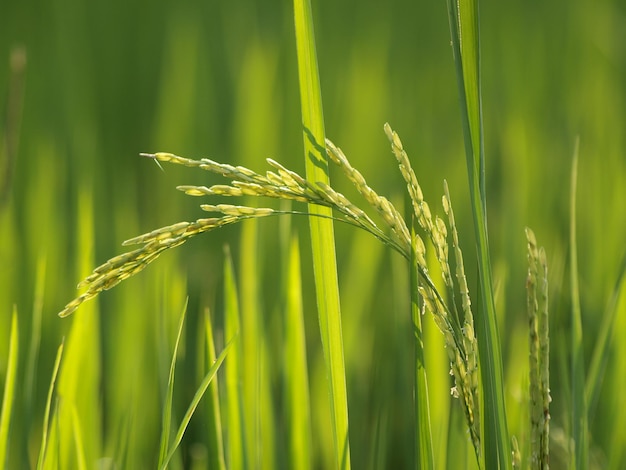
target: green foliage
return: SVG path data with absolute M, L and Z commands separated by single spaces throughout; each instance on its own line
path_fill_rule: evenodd
M 335 246 L 334 226 L 329 218 L 332 214 L 332 210 L 326 207 L 308 203 L 311 215 L 327 216 L 310 218 L 310 233 L 316 295 L 321 338 L 324 353 L 331 406 L 331 416 L 336 467 L 342 470 L 351 469 L 348 410 L 341 313 Z M 325 155 L 325 128 L 312 9 L 310 0 L 294 0 L 295 33 L 300 94 L 300 101 L 304 142 L 304 158 L 307 178 L 314 183 L 329 185 L 328 161 Z
M 14 308 L 11 324 L 8 363 L 7 372 L 5 380 L 3 398 L 0 416 L 0 462 L 3 466 L 6 465 L 9 446 L 9 434 L 15 399 L 17 380 L 17 371 L 19 355 L 19 338 L 17 309 Z
M 205 156 L 259 170 L 268 155 L 274 175 L 302 175 L 315 184 L 302 161 L 302 125 L 292 9 L 288 3 L 222 2 L 97 4 L 68 0 L 34 9 L 26 2 L 4 2 L 0 7 L 0 57 L 14 59 L 0 76 L 0 203 L 0 385 L 26 391 L 4 402 L 12 416 L 6 437 L 7 467 L 70 468 L 89 467 L 156 468 L 167 377 L 181 306 L 189 295 L 186 323 L 179 345 L 171 415 L 188 422 L 168 468 L 203 468 L 223 448 L 222 468 L 235 468 L 229 449 L 237 438 L 246 465 L 291 468 L 296 458 L 318 468 L 336 467 L 326 366 L 317 316 L 310 238 L 305 206 L 271 202 L 259 211 L 249 197 L 235 207 L 216 194 L 202 207 L 213 212 L 199 222 L 197 205 L 170 189 L 183 183 L 190 192 L 217 185 L 214 174 L 164 164 L 164 173 L 136 153 L 163 149 L 200 160 Z M 480 294 L 485 258 L 474 255 L 488 241 L 495 319 L 501 348 L 503 405 L 522 467 L 531 467 L 531 408 L 524 226 L 532 227 L 546 253 L 550 291 L 550 461 L 554 469 L 569 466 L 578 450 L 591 468 L 623 468 L 626 461 L 622 398 L 626 376 L 620 368 L 626 350 L 617 339 L 626 334 L 623 288 L 623 213 L 626 140 L 623 133 L 626 66 L 621 58 L 620 2 L 613 0 L 589 8 L 580 0 L 569 3 L 567 14 L 550 3 L 481 1 L 479 24 L 472 2 L 454 2 L 465 38 L 480 31 L 480 47 L 464 51 L 461 92 L 474 96 L 461 106 L 474 118 L 461 120 L 444 3 L 397 2 L 385 3 L 316 2 L 313 13 L 325 116 L 324 129 L 346 152 L 326 141 L 332 185 L 315 186 L 310 194 L 335 216 L 378 237 L 335 223 L 336 274 L 341 300 L 344 373 L 350 417 L 350 458 L 353 468 L 408 468 L 416 466 L 414 398 L 416 361 L 408 263 L 412 254 L 402 224 L 414 208 L 379 128 L 388 119 L 398 127 L 425 200 L 432 201 L 446 179 L 455 204 L 454 223 L 435 203 L 432 216 L 446 221 L 452 292 L 446 284 L 437 244 L 423 232 L 426 272 L 444 304 L 451 305 L 453 292 L 460 316 L 450 315 L 450 329 L 457 335 L 464 326 L 463 291 L 457 276 L 456 248 L 462 252 L 480 348 L 482 311 L 490 308 L 488 295 Z M 449 351 L 433 315 L 421 318 L 434 467 L 465 468 L 477 465 L 462 401 L 450 396 Z M 178 220 L 195 221 L 144 237 L 135 258 L 117 259 L 126 280 L 61 321 L 55 314 L 74 294 L 74 283 L 118 251 L 119 241 Z M 570 227 L 567 175 L 575 135 L 581 135 L 575 232 Z M 221 227 L 174 250 L 158 251 L 159 261 L 141 272 L 159 244 L 174 244 L 181 232 Z M 207 384 L 213 362 L 231 338 L 226 329 L 239 331 L 218 374 Z M 14 376 L 11 333 L 12 311 L 18 311 L 20 355 Z M 468 196 L 463 139 L 471 134 L 470 189 L 483 198 Z M 230 391 L 239 384 L 240 422 L 228 411 Z M 234 248 L 231 275 L 222 270 L 224 243 Z M 577 269 L 568 259 L 569 235 L 576 233 Z M 490 222 L 479 233 L 471 213 L 480 209 Z M 95 277 L 99 291 L 113 286 L 111 278 Z M 303 258 L 300 268 L 284 269 L 297 253 Z M 233 297 L 237 299 L 240 323 L 233 327 Z M 320 155 L 324 136 L 314 133 Z M 481 426 L 491 417 L 480 409 Z M 461 348 L 469 337 L 455 337 Z M 204 401 L 195 401 L 206 384 Z
M 487 215 L 487 200 L 485 176 L 484 132 L 482 114 L 482 94 L 478 0 L 448 0 L 448 8 L 453 54 L 456 68 L 461 107 L 461 119 L 465 141 L 465 149 L 478 262 L 480 304 L 477 313 L 477 333 L 480 352 L 482 382 L 484 393 L 483 411 L 484 415 L 484 437 L 478 458 L 488 468 L 511 468 L 509 435 L 504 400 L 504 385 L 502 365 L 502 358 L 496 314 L 492 272 L 488 238 Z

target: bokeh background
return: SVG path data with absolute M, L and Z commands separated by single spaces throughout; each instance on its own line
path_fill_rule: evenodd
M 41 436 L 40 424 L 55 351 L 74 320 L 55 316 L 76 293 L 75 286 L 93 267 L 122 252 L 121 241 L 160 226 L 203 216 L 198 202 L 175 190 L 175 185 L 219 182 L 212 174 L 169 166 L 162 172 L 139 152 L 167 151 L 192 158 L 206 157 L 263 171 L 268 156 L 299 172 L 304 173 L 292 6 L 289 1 L 162 1 L 0 1 L 0 102 L 3 106 L 0 163 L 0 378 L 5 376 L 11 310 L 18 308 L 25 375 L 26 351 L 35 334 L 41 338 L 32 396 L 24 404 L 24 424 L 16 425 L 12 463 L 31 459 Z M 585 351 L 589 358 L 626 249 L 626 5 L 618 0 L 526 1 L 483 0 L 480 7 L 489 229 L 512 432 L 522 434 L 527 367 L 525 291 L 526 261 L 524 226 L 532 227 L 548 254 L 551 288 L 553 439 L 569 435 L 569 213 L 569 178 L 576 139 L 580 138 L 578 200 L 578 248 Z M 439 214 L 443 179 L 449 182 L 472 289 L 475 270 L 473 238 L 458 99 L 445 2 L 361 1 L 313 1 L 327 136 L 339 145 L 376 190 L 403 206 L 403 184 L 381 126 L 387 121 L 400 134 L 431 207 Z M 181 373 L 180 409 L 197 385 L 193 347 L 201 311 L 209 306 L 220 333 L 223 245 L 228 242 L 239 267 L 241 226 L 205 235 L 166 255 L 135 278 L 108 292 L 76 315 L 99 313 L 100 337 L 90 339 L 101 354 L 101 455 L 108 455 L 129 398 L 128 383 L 139 382 L 142 416 L 135 421 L 144 434 L 129 440 L 137 461 L 152 465 L 158 440 L 160 359 L 153 354 L 159 311 L 171 320 L 171 336 L 185 298 L 189 296 L 189 317 Z M 373 238 L 340 224 L 336 229 L 345 336 L 353 466 L 411 465 L 411 335 L 404 261 Z M 589 419 L 593 463 L 604 468 L 626 465 L 623 438 L 617 436 L 626 411 L 620 399 L 626 382 L 626 323 L 622 301 L 600 396 Z M 314 300 L 306 219 L 293 217 L 290 224 L 301 238 L 306 322 L 313 408 L 315 464 L 323 469 L 331 455 L 325 440 L 328 410 Z M 258 272 L 262 285 L 259 301 L 268 331 L 280 338 L 280 222 L 275 218 L 258 222 Z M 182 448 L 180 465 L 201 458 L 202 424 L 194 421 Z M 279 366 L 265 377 L 272 383 L 276 411 L 275 454 L 281 456 L 280 371 Z M 444 350 L 433 359 L 433 375 L 442 374 L 441 387 L 431 406 L 450 401 Z M 42 331 L 31 329 L 34 299 L 41 299 Z M 354 194 L 338 170 L 330 182 L 348 195 Z M 280 361 L 280 347 L 274 346 L 271 356 Z M 430 324 L 432 342 L 442 341 Z

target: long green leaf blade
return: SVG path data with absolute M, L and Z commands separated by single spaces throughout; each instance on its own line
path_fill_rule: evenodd
M 430 420 L 428 389 L 424 358 L 423 332 L 421 322 L 421 314 L 419 306 L 419 293 L 418 288 L 419 276 L 415 242 L 416 236 L 412 227 L 411 268 L 410 284 L 411 292 L 411 306 L 413 322 L 415 333 L 415 399 L 416 459 L 416 469 L 434 469 L 434 458 Z
M 307 370 L 306 343 L 302 299 L 302 290 L 300 270 L 300 254 L 297 237 L 293 236 L 289 243 L 288 258 L 285 271 L 288 275 L 284 284 L 285 300 L 285 391 L 289 421 L 290 448 L 289 455 L 290 468 L 296 468 L 304 470 L 310 469 L 312 464 L 311 441 L 311 414 L 308 377 Z
M 332 221 L 322 217 L 310 217 L 310 226 L 316 293 L 320 327 L 328 377 L 330 381 L 331 412 L 337 467 L 343 469 L 350 468 L 347 397 L 339 295 L 335 251 L 334 231 Z M 302 122 L 304 129 L 304 148 L 307 180 L 329 184 L 328 165 L 324 147 L 325 137 L 323 116 L 311 6 L 309 0 L 294 0 L 295 25 L 302 117 Z M 309 212 L 327 217 L 332 215 L 331 208 L 309 205 Z
M 58 453 L 60 466 L 64 468 L 73 464 L 77 456 L 87 462 L 93 462 L 101 455 L 102 437 L 101 390 L 102 370 L 101 326 L 99 308 L 97 302 L 84 307 L 84 314 L 74 317 L 65 343 L 63 366 L 59 372 L 58 383 L 58 395 L 64 398 L 59 403 L 57 420 L 58 426 Z M 92 204 L 92 190 L 86 185 L 80 189 L 78 204 L 78 219 L 79 224 L 77 232 L 78 247 L 77 254 L 77 270 L 80 278 L 92 270 L 95 247 L 94 212 Z
M 19 343 L 18 322 L 17 307 L 14 306 L 12 315 L 10 335 L 8 359 L 2 407 L 0 418 L 0 465 L 4 468 L 7 463 L 7 453 L 9 440 L 11 417 L 14 407 L 14 400 L 16 388 L 16 382 L 19 352 Z
M 571 363 L 572 373 L 572 436 L 575 448 L 571 455 L 572 459 L 571 468 L 580 469 L 588 469 L 587 416 L 587 403 L 585 393 L 585 381 L 583 339 L 582 324 L 578 278 L 577 240 L 576 233 L 576 203 L 578 156 L 579 143 L 577 138 L 574 153 L 571 176 L 570 213 L 570 265 L 571 299 L 572 304 L 571 319 L 572 328 L 571 333 L 572 361 Z
M 614 331 L 620 297 L 622 293 L 624 285 L 624 280 L 626 276 L 626 253 L 622 259 L 620 268 L 616 282 L 609 302 L 603 314 L 603 321 L 597 337 L 593 353 L 586 376 L 586 392 L 587 406 L 590 411 L 587 415 L 592 416 L 603 381 L 603 377 L 606 370 L 606 364 L 609 359 L 610 352 L 610 347 L 612 343 L 612 332 Z
M 163 466 L 166 458 L 169 452 L 169 440 L 172 415 L 174 380 L 178 349 L 182 335 L 185 317 L 187 309 L 188 299 L 187 299 L 180 317 L 178 331 L 171 360 L 166 395 L 164 402 L 164 407 L 162 419 L 162 430 L 159 455 L 159 467 Z
M 62 342 L 58 349 L 54 365 L 53 371 L 46 402 L 42 432 L 42 440 L 37 465 L 37 470 L 43 469 L 45 455 L 48 442 L 49 422 L 53 393 L 60 366 L 64 346 L 64 342 Z
M 203 379 L 194 396 L 186 412 L 180 425 L 167 455 L 160 466 L 162 470 L 166 469 L 168 464 L 181 442 L 188 425 L 200 401 L 204 395 L 215 375 L 219 369 L 235 339 L 236 338 L 232 338 L 220 354 Z
M 224 249 L 225 254 L 224 269 L 224 333 L 227 337 L 236 338 L 229 362 L 225 370 L 225 395 L 226 417 L 225 421 L 226 429 L 225 435 L 227 468 L 245 468 L 249 457 L 246 453 L 246 449 L 244 444 L 245 426 L 242 402 L 241 381 L 243 356 L 240 329 L 240 316 L 239 299 L 233 264 L 229 246 L 227 244 Z
M 218 381 L 216 376 L 211 382 L 207 391 L 208 395 L 207 412 L 207 429 L 208 435 L 207 439 L 208 457 L 208 464 L 210 468 L 220 470 L 226 470 L 223 441 L 221 412 L 219 406 Z M 208 364 L 213 364 L 217 361 L 215 350 L 213 328 L 209 310 L 207 309 L 204 316 L 204 320 L 205 328 L 204 335 L 206 339 L 206 351 Z
M 448 0 L 449 19 L 461 106 L 470 194 L 477 244 L 479 271 L 480 292 L 483 308 L 477 312 L 477 332 L 480 355 L 484 400 L 484 414 L 481 459 L 487 468 L 511 468 L 511 455 L 504 401 L 504 388 L 502 362 L 496 316 L 487 231 L 483 135 L 480 72 L 480 47 L 478 17 L 478 0 Z

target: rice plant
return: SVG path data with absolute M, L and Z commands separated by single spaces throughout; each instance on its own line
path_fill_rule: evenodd
M 310 1 L 296 0 L 283 25 L 284 4 L 264 4 L 262 16 L 225 1 L 209 14 L 156 1 L 151 11 L 116 27 L 117 35 L 103 35 L 111 9 L 69 0 L 44 27 L 23 28 L 33 71 L 54 63 L 53 74 L 26 74 L 20 48 L 7 84 L 6 120 L 0 133 L 0 260 L 0 384 L 4 392 L 0 420 L 0 466 L 50 468 L 147 468 L 453 468 L 624 468 L 622 356 L 623 311 L 624 259 L 614 280 L 614 251 L 622 247 L 623 110 L 615 104 L 623 94 L 618 2 L 612 0 L 591 11 L 575 1 L 565 17 L 548 5 L 484 2 L 480 24 L 477 1 L 451 0 L 433 4 L 360 4 L 357 12 L 340 2 L 320 2 L 315 35 Z M 562 176 L 571 134 L 581 132 L 579 220 L 576 224 L 576 159 L 569 201 Z M 177 190 L 200 200 L 201 216 L 178 215 L 190 198 L 175 198 L 161 184 L 180 175 L 190 180 Z M 95 261 L 111 252 L 113 244 L 164 220 L 184 220 L 126 240 L 127 251 L 91 271 Z M 29 9 L 9 1 L 0 16 L 10 19 L 0 38 L 11 38 Z M 67 299 L 67 279 L 83 279 L 78 295 L 60 313 L 72 321 L 51 317 Z M 143 147 L 176 151 L 147 153 L 137 160 L 132 156 Z M 390 118 L 403 139 L 387 123 L 379 135 L 369 130 Z M 37 30 L 53 38 L 42 54 Z M 123 288 L 91 302 L 96 296 L 130 278 Z M 97 56 L 97 81 L 90 81 L 90 59 Z M 303 142 L 305 165 L 298 166 L 294 157 Z M 22 79 L 28 76 L 22 127 Z M 33 106 L 33 98 L 43 96 L 53 106 Z M 220 158 L 184 158 L 214 151 Z M 169 250 L 202 237 L 186 250 Z M 463 194 L 466 165 L 469 197 Z M 222 359 L 226 373 L 215 375 Z
M 450 28 L 462 99 L 468 160 L 468 167 L 479 249 L 482 300 L 487 307 L 481 316 L 484 360 L 481 364 L 467 279 L 448 188 L 444 181 L 443 210 L 448 221 L 432 214 L 399 136 L 386 123 L 384 127 L 413 208 L 412 220 L 408 223 L 389 200 L 372 189 L 360 172 L 353 167 L 341 149 L 325 138 L 310 3 L 295 0 L 295 8 L 305 152 L 309 180 L 272 159 L 266 159 L 270 169 L 260 173 L 243 166 L 224 164 L 205 158 L 196 160 L 162 152 L 140 154 L 158 164 L 170 163 L 211 172 L 228 179 L 230 183 L 208 186 L 184 185 L 176 188 L 190 196 L 255 197 L 271 198 L 308 204 L 308 210 L 298 211 L 230 204 L 202 204 L 200 208 L 213 216 L 166 226 L 125 241 L 124 245 L 141 245 L 135 249 L 110 259 L 78 285 L 85 292 L 66 305 L 59 316 L 68 317 L 84 302 L 138 273 L 165 251 L 180 245 L 194 236 L 245 220 L 285 214 L 310 216 L 315 270 L 321 274 L 317 280 L 319 317 L 330 383 L 335 451 L 338 468 L 350 468 L 350 458 L 341 324 L 336 287 L 336 269 L 319 263 L 324 258 L 327 264 L 334 259 L 332 224 L 321 225 L 324 220 L 333 219 L 363 229 L 403 256 L 417 271 L 413 281 L 413 321 L 416 332 L 416 362 L 423 361 L 419 309 L 430 312 L 444 337 L 450 367 L 455 383 L 451 393 L 459 399 L 479 466 L 491 466 L 497 459 L 504 468 L 510 466 L 508 437 L 501 393 L 501 367 L 495 323 L 485 219 L 484 166 L 483 160 L 478 37 L 476 33 L 477 6 L 449 2 Z M 425 452 L 419 448 L 431 449 L 428 417 L 426 377 L 418 366 L 416 388 L 418 434 L 416 454 L 422 465 L 432 467 L 432 450 Z M 331 186 L 326 172 L 327 158 L 339 167 L 381 222 L 376 223 L 370 214 Z M 424 237 L 434 251 L 445 289 L 440 292 L 430 274 Z M 498 450 L 488 455 L 484 444 L 494 437 Z M 481 375 L 488 400 L 481 397 Z M 482 423 L 482 408 L 487 414 L 487 423 Z M 414 221 L 421 231 L 416 234 Z M 449 258 L 452 246 L 453 263 Z M 235 458 L 242 458 L 239 450 Z
M 369 211 L 377 213 L 383 221 L 378 223 L 363 209 L 325 183 L 309 181 L 270 158 L 266 161 L 271 168 L 263 174 L 244 167 L 218 163 L 209 159 L 194 160 L 167 153 L 141 154 L 159 163 L 171 163 L 212 172 L 229 179 L 231 184 L 219 184 L 208 187 L 184 185 L 176 188 L 191 196 L 263 197 L 307 203 L 332 208 L 334 212 L 333 219 L 352 225 L 368 232 L 409 261 L 414 251 L 419 275 L 418 293 L 425 310 L 431 313 L 445 338 L 447 353 L 455 383 L 452 394 L 459 398 L 476 453 L 480 455 L 481 439 L 478 350 L 470 298 L 454 216 L 447 185 L 442 200 L 442 207 L 448 222 L 438 216 L 433 216 L 399 137 L 386 123 L 384 129 L 391 145 L 391 151 L 395 158 L 406 184 L 413 208 L 413 216 L 422 233 L 411 237 L 406 222 L 392 203 L 369 186 L 364 177 L 352 166 L 342 150 L 330 141 L 326 140 L 326 151 L 331 161 L 341 169 L 369 205 Z M 196 235 L 249 219 L 288 214 L 324 217 L 328 216 L 293 210 L 285 211 L 270 208 L 228 204 L 200 204 L 201 209 L 216 216 L 163 227 L 125 241 L 123 245 L 142 245 L 136 249 L 117 256 L 98 267 L 78 286 L 86 291 L 69 303 L 59 315 L 63 317 L 71 315 L 81 304 L 142 270 L 166 250 L 179 246 Z M 431 277 L 426 259 L 425 236 L 434 250 L 447 291 L 441 292 Z M 450 250 L 455 261 L 449 260 Z

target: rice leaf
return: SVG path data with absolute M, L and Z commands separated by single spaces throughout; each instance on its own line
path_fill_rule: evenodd
M 72 435 L 75 447 L 76 454 L 77 468 L 80 470 L 87 470 L 88 467 L 85 444 L 83 439 L 85 435 L 84 428 L 81 423 L 81 418 L 75 406 L 71 405 L 71 421 Z
M 572 306 L 571 315 L 571 332 L 570 343 L 571 347 L 572 399 L 571 405 L 572 435 L 574 450 L 571 454 L 570 469 L 586 469 L 589 465 L 587 427 L 588 415 L 585 391 L 585 377 L 582 320 L 578 279 L 577 239 L 576 234 L 576 205 L 577 183 L 579 139 L 576 139 L 571 175 L 570 212 L 570 266 L 571 302 Z
M 64 348 L 63 366 L 60 371 L 58 381 L 58 393 L 62 398 L 58 406 L 59 444 L 59 460 L 62 468 L 74 461 L 77 455 L 84 455 L 85 462 L 94 462 L 101 454 L 102 439 L 101 390 L 102 367 L 100 338 L 102 337 L 98 305 L 94 303 L 85 308 L 84 314 L 73 319 Z M 93 263 L 93 255 L 95 248 L 94 215 L 91 190 L 83 186 L 78 201 L 79 224 L 78 231 L 78 274 L 82 276 L 89 271 Z
M 44 295 L 46 276 L 46 256 L 40 256 L 37 263 L 37 267 L 34 298 L 32 314 L 32 318 L 29 349 L 28 353 L 24 383 L 24 399 L 26 414 L 23 420 L 27 423 L 34 422 L 32 417 L 36 384 L 37 383 L 36 376 L 39 353 L 41 345 L 41 335 Z
M 411 306 L 415 339 L 415 388 L 414 392 L 415 408 L 415 426 L 416 438 L 415 445 L 417 469 L 434 469 L 434 457 L 431 430 L 427 379 L 424 360 L 424 354 L 423 333 L 421 323 L 421 312 L 419 304 L 419 270 L 415 246 L 416 234 L 412 227 L 412 236 L 413 240 L 411 254 L 410 286 L 411 290 Z
M 285 301 L 285 391 L 289 424 L 289 467 L 305 470 L 311 468 L 312 461 L 311 440 L 311 408 L 309 396 L 309 384 L 307 370 L 306 343 L 303 313 L 300 256 L 298 244 L 298 238 L 294 235 L 288 244 L 289 249 L 284 289 Z
M 586 377 L 586 398 L 589 410 L 589 417 L 594 415 L 593 409 L 597 403 L 598 397 L 603 381 L 612 342 L 612 335 L 618 310 L 618 306 L 621 294 L 623 293 L 624 283 L 626 276 L 626 253 L 622 259 L 620 270 L 609 301 L 604 311 L 602 323 L 598 335 L 596 339 L 593 353 Z
M 330 382 L 331 414 L 337 468 L 345 470 L 350 469 L 349 426 L 348 419 L 347 396 L 339 295 L 336 262 L 334 231 L 332 221 L 321 217 L 310 217 L 311 239 L 318 311 L 321 334 L 328 378 Z M 302 122 L 304 129 L 304 149 L 307 180 L 329 184 L 328 165 L 324 144 L 325 140 L 323 112 L 316 52 L 312 13 L 310 0 L 294 0 L 294 8 Z M 309 204 L 309 213 L 332 216 L 331 209 Z
M 246 453 L 251 459 L 249 463 L 251 467 L 260 468 L 272 468 L 276 466 L 273 460 L 273 444 L 267 441 L 274 432 L 262 433 L 262 425 L 268 425 L 263 419 L 263 411 L 262 400 L 267 394 L 266 388 L 271 384 L 270 380 L 262 380 L 264 339 L 266 334 L 262 322 L 263 316 L 259 287 L 260 272 L 259 261 L 259 233 L 257 221 L 253 220 L 244 224 L 241 228 L 239 267 L 240 308 L 241 322 L 245 326 L 241 331 L 242 359 L 242 398 L 243 412 L 246 420 L 245 437 Z
M 2 405 L 2 410 L 0 416 L 0 466 L 4 467 L 7 463 L 9 445 L 11 421 L 12 414 L 14 410 L 14 401 L 17 382 L 17 372 L 19 356 L 19 341 L 18 320 L 17 307 L 14 305 L 11 320 L 11 324 L 8 357 L 4 391 Z
M 180 317 L 178 331 L 171 360 L 168 379 L 166 395 L 164 401 L 164 406 L 162 418 L 161 439 L 159 449 L 159 456 L 158 467 L 164 466 L 169 452 L 169 441 L 172 416 L 174 381 L 175 371 L 179 345 L 182 337 L 183 328 L 188 304 L 187 298 Z
M 44 419 L 42 429 L 42 439 L 37 465 L 37 470 L 43 469 L 44 459 L 45 458 L 48 441 L 49 421 L 53 392 L 60 366 L 64 346 L 64 342 L 62 342 L 58 349 L 53 369 L 53 371 L 47 397 L 44 415 Z
M 207 438 L 208 458 L 209 467 L 220 470 L 226 470 L 224 454 L 221 413 L 219 407 L 218 380 L 217 375 L 210 383 L 207 391 L 208 395 L 207 406 L 207 422 L 208 434 Z M 214 364 L 216 360 L 215 346 L 214 344 L 212 323 L 210 313 L 207 308 L 204 315 L 205 333 L 208 364 Z
M 224 266 L 224 333 L 226 337 L 236 338 L 229 362 L 225 370 L 225 395 L 226 417 L 225 422 L 226 460 L 227 468 L 244 468 L 248 458 L 244 444 L 245 415 L 243 413 L 241 387 L 241 376 L 243 357 L 241 339 L 239 335 L 240 329 L 240 317 L 239 302 L 232 258 L 227 244 L 224 248 L 225 255 Z
M 56 470 L 61 468 L 60 461 L 60 444 L 59 440 L 60 430 L 59 416 L 60 418 L 59 407 L 60 399 L 57 397 L 54 402 L 54 408 L 52 414 L 51 424 L 49 430 L 48 444 L 46 449 L 42 468 L 48 470 L 46 469 Z
M 482 384 L 484 392 L 484 414 L 482 442 L 482 453 L 479 457 L 479 462 L 484 460 L 485 468 L 511 468 L 511 450 L 504 404 L 504 384 L 502 362 L 496 316 L 487 232 L 484 153 L 482 115 L 480 65 L 480 43 L 478 17 L 478 0 L 448 0 L 449 22 L 459 90 L 470 194 L 477 245 L 479 272 L 480 294 L 483 308 L 477 310 L 476 329 L 480 354 Z
M 180 443 L 190 421 L 199 403 L 216 374 L 225 358 L 236 337 L 233 337 L 220 354 L 203 379 L 194 396 L 188 408 L 178 429 L 168 453 L 160 465 L 161 470 L 165 470 L 169 462 L 180 444 Z M 181 320 L 181 327 L 182 325 L 182 318 Z

